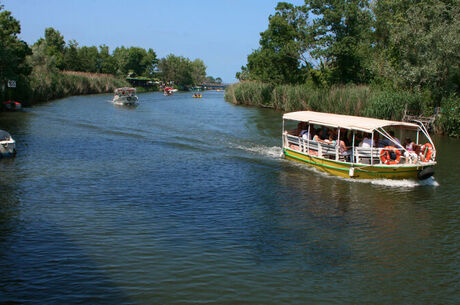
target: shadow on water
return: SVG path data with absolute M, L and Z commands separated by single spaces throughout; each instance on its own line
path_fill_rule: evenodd
M 99 269 L 98 265 L 79 244 L 74 241 L 67 233 L 62 230 L 64 224 L 55 222 L 50 215 L 51 211 L 44 207 L 43 195 L 38 192 L 33 195 L 34 190 L 23 185 L 29 178 L 23 169 L 24 163 L 21 159 L 22 152 L 27 149 L 21 141 L 26 136 L 24 132 L 28 123 L 27 119 L 31 114 L 24 112 L 19 113 L 2 113 L 0 121 L 0 128 L 9 130 L 18 143 L 19 152 L 16 159 L 0 159 L 0 304 L 11 304 L 35 303 L 44 304 L 72 304 L 76 303 L 101 304 L 111 304 L 130 303 L 129 298 L 124 294 L 104 271 Z

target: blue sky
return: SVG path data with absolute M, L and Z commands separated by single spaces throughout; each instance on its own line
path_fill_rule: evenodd
M 274 13 L 278 0 L 170 0 L 166 1 L 148 0 L 132 0 L 128 1 L 114 0 L 0 0 L 7 10 L 11 11 L 14 17 L 20 21 L 21 27 L 20 38 L 30 44 L 43 37 L 45 28 L 52 27 L 59 31 L 64 37 L 65 41 L 76 40 L 80 46 L 97 46 L 105 44 L 113 51 L 118 46 L 152 48 L 160 58 L 172 53 L 192 59 L 201 58 L 207 66 L 207 74 L 216 77 L 220 77 L 226 82 L 235 82 L 235 72 L 240 71 L 241 66 L 246 64 L 247 55 L 259 46 L 259 33 L 267 29 L 269 15 Z M 288 2 L 298 5 L 303 4 L 304 0 L 288 0 Z

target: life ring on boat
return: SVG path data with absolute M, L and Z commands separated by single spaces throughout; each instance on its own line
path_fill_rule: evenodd
M 396 147 L 392 146 L 385 146 L 380 153 L 380 159 L 382 163 L 389 165 L 394 165 L 399 163 L 401 158 L 401 153 Z
M 420 160 L 423 162 L 427 162 L 430 160 L 431 160 L 433 153 L 433 148 L 431 144 L 429 143 L 425 143 L 421 148 L 420 156 Z

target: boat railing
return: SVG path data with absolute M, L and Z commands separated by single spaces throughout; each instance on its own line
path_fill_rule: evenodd
M 353 151 L 351 149 L 345 153 L 340 153 L 338 146 L 331 144 L 304 139 L 300 137 L 286 133 L 285 136 L 285 146 L 297 151 L 313 156 L 324 158 L 350 162 L 358 164 L 375 165 L 380 164 L 380 165 L 384 164 L 381 159 L 381 152 L 386 148 L 376 147 L 355 147 Z M 398 164 L 411 163 L 415 163 L 419 161 L 417 155 L 410 155 L 402 148 L 395 148 L 393 149 L 398 150 L 400 155 Z
M 300 137 L 288 134 L 286 134 L 285 142 L 289 148 L 300 151 L 300 152 L 315 156 L 320 156 L 318 157 L 340 160 L 341 156 L 339 152 L 338 146 L 330 144 L 304 139 Z

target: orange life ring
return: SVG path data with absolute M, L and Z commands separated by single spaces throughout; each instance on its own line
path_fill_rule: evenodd
M 427 162 L 430 160 L 431 160 L 433 153 L 433 148 L 431 144 L 430 143 L 426 143 L 421 147 L 420 156 L 420 160 L 423 162 Z
M 382 163 L 389 165 L 394 165 L 399 163 L 401 158 L 401 153 L 396 147 L 392 146 L 385 146 L 380 153 L 380 159 Z M 390 152 L 392 152 L 396 155 L 396 159 L 392 159 L 390 155 Z

